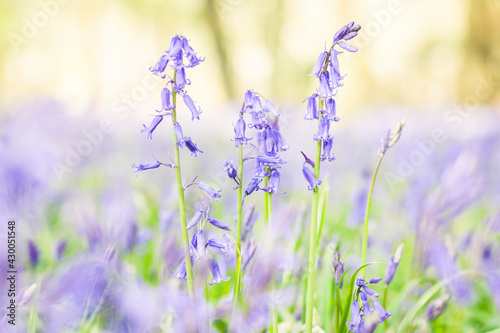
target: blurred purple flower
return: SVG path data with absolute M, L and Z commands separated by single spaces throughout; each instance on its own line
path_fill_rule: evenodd
M 219 193 L 223 190 L 219 190 L 217 191 L 203 181 L 199 181 L 201 182 L 198 182 L 198 187 L 202 190 L 206 192 L 213 200 L 218 201 L 218 200 L 221 196 Z
M 223 278 L 220 272 L 219 266 L 216 261 L 215 259 L 211 258 L 209 260 L 209 268 L 212 274 L 213 278 L 212 282 L 209 284 L 212 285 L 222 282 L 220 281 L 228 281 L 232 278 L 230 277 Z
M 213 225 L 218 228 L 229 231 L 231 230 L 230 226 L 214 218 L 211 217 L 207 219 L 207 222 L 211 223 Z
M 32 240 L 29 240 L 28 243 L 28 250 L 30 263 L 33 267 L 37 266 L 37 265 L 39 261 L 39 252 L 38 248 Z
M 401 259 L 404 248 L 404 244 L 400 244 L 397 249 L 394 255 L 390 259 L 386 267 L 385 275 L 385 279 L 384 281 L 386 285 L 389 285 L 393 279 L 395 273 Z

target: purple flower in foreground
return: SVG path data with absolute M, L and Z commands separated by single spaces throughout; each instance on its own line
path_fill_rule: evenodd
M 258 190 L 258 186 L 262 179 L 257 178 L 253 178 L 247 186 L 247 187 L 245 190 L 245 195 L 247 196 L 254 192 L 254 191 Z
M 199 120 L 199 114 L 201 114 L 202 113 L 201 108 L 199 108 L 197 109 L 192 99 L 188 94 L 184 94 L 183 99 L 185 104 L 191 112 L 192 116 L 192 120 L 196 119 L 195 118 Z
M 28 244 L 28 249 L 30 262 L 32 266 L 36 266 L 39 260 L 39 251 L 37 247 L 33 241 L 29 239 Z
M 330 120 L 337 122 L 341 119 L 337 117 L 336 112 L 336 103 L 334 99 L 332 98 L 328 98 L 325 103 L 326 103 L 326 108 L 324 112 L 323 113 L 325 118 L 327 118 Z
M 149 127 L 144 126 L 143 130 L 140 132 L 147 132 L 147 138 L 152 139 L 152 136 L 153 132 L 163 119 L 163 117 L 161 116 L 155 116 Z
M 315 93 L 310 96 L 311 97 L 306 98 L 303 102 L 308 101 L 307 109 L 307 113 L 304 119 L 308 120 L 319 119 L 319 113 L 317 105 L 317 99 L 318 95 L 319 94 Z
M 213 225 L 218 228 L 229 231 L 231 230 L 230 226 L 214 218 L 211 217 L 207 219 L 207 222 L 211 223 Z
M 215 260 L 216 259 L 211 258 L 210 260 L 209 258 L 209 268 L 213 276 L 213 281 L 209 284 L 212 285 L 222 282 L 220 281 L 228 281 L 232 278 L 230 277 L 223 278 L 220 272 L 219 266 Z
M 317 141 L 321 141 L 334 138 L 329 134 L 330 125 L 330 121 L 327 117 L 322 117 L 320 121 L 318 131 L 316 135 L 314 135 L 314 140 Z
M 317 186 L 321 185 L 322 184 L 322 180 L 316 178 L 312 170 L 306 166 L 304 166 L 302 170 L 304 176 L 306 180 L 309 184 L 308 189 L 311 191 L 317 188 Z
M 171 105 L 170 103 L 170 99 L 171 93 L 169 89 L 165 87 L 166 88 L 163 88 L 161 92 L 162 110 L 159 111 L 167 110 L 171 110 L 175 108 L 175 105 Z
M 154 66 L 149 68 L 150 71 L 154 74 L 163 78 L 165 78 L 165 76 L 163 73 L 168 63 L 168 59 L 167 55 L 162 55 Z
M 198 149 L 196 144 L 193 143 L 190 137 L 184 137 L 184 141 L 186 146 L 191 153 L 192 155 L 196 157 L 199 154 L 197 153 L 202 153 L 204 152 L 199 149 Z
M 240 145 L 247 144 L 247 141 L 251 140 L 251 138 L 246 138 L 245 136 L 246 124 L 244 119 L 243 118 L 239 118 L 234 128 L 235 136 L 236 137 L 230 141 L 234 141 L 235 145 L 236 148 Z
M 324 140 L 323 141 L 322 143 L 323 151 L 320 157 L 321 161 L 328 159 L 329 163 L 330 162 L 336 159 L 336 158 L 335 154 L 331 151 L 333 147 L 333 138 L 328 138 Z
M 175 123 L 174 128 L 177 139 L 177 145 L 182 148 L 186 147 L 185 146 L 185 139 L 183 135 L 182 129 L 179 123 Z
M 289 149 L 289 147 L 286 143 L 283 137 L 277 128 L 276 126 L 272 131 L 272 132 L 274 139 L 274 144 L 277 151 L 281 151 L 281 152 L 285 151 Z
M 182 91 L 186 85 L 190 85 L 190 79 L 189 81 L 186 77 L 185 69 L 186 68 L 182 67 L 176 71 L 175 81 L 173 85 L 174 85 L 174 88 L 178 91 Z
M 207 244 L 207 245 L 211 247 L 219 250 L 223 253 L 224 253 L 228 258 L 231 252 L 231 251 L 234 247 L 234 243 L 232 239 L 228 234 L 223 234 L 224 240 L 210 239 Z
M 199 181 L 201 182 L 198 182 L 198 187 L 202 190 L 206 192 L 213 200 L 218 201 L 218 200 L 221 196 L 219 193 L 223 190 L 219 190 L 217 191 L 204 182 L 203 181 Z
M 278 171 L 274 171 L 271 175 L 268 182 L 267 187 L 264 189 L 263 190 L 270 193 L 277 194 L 279 191 L 280 174 Z
M 379 316 L 380 320 L 380 323 L 384 322 L 387 318 L 391 316 L 391 315 L 387 310 L 383 308 L 379 301 L 377 299 L 373 299 L 372 302 L 373 307 Z
M 162 164 L 158 161 L 150 161 L 152 162 L 142 163 L 138 165 L 135 164 L 131 166 L 136 169 L 135 170 L 134 172 L 137 172 L 152 169 L 157 168 Z
M 393 279 L 395 273 L 401 259 L 404 248 L 404 244 L 400 244 L 397 249 L 394 255 L 390 259 L 386 267 L 385 275 L 385 279 L 384 281 L 386 285 L 389 285 Z
M 198 210 L 193 217 L 192 217 L 187 226 L 186 229 L 189 230 L 195 226 L 200 222 L 203 215 L 203 211 L 202 210 Z
M 186 264 L 184 260 L 183 260 L 181 264 L 180 264 L 178 268 L 175 272 L 175 276 L 179 279 L 187 281 L 187 279 Z
M 227 162 L 228 161 L 224 161 L 223 164 L 224 168 L 227 172 L 228 177 L 235 180 L 239 185 L 239 181 L 236 179 L 238 176 L 237 170 L 235 169 L 233 165 L 233 161 Z
M 312 75 L 316 77 L 319 77 L 319 75 L 322 69 L 326 59 L 327 54 L 326 50 L 319 55 L 316 63 L 311 74 Z
M 361 313 L 361 310 L 359 305 L 358 302 L 354 301 L 351 305 L 350 309 L 351 315 L 351 322 L 347 321 L 347 325 L 349 326 L 349 330 L 352 332 L 358 332 L 362 325 L 363 325 L 363 321 Z

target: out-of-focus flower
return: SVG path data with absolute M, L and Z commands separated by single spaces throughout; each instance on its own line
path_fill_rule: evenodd
M 220 281 L 228 281 L 232 278 L 230 277 L 223 278 L 220 272 L 219 266 L 218 265 L 215 259 L 211 258 L 210 260 L 209 258 L 209 268 L 212 274 L 213 278 L 212 282 L 209 284 L 212 285 L 222 282 Z
M 373 299 L 372 302 L 373 307 L 378 315 L 379 315 L 380 321 L 380 323 L 384 322 L 387 318 L 391 316 L 391 315 L 387 310 L 383 308 L 379 301 L 377 299 Z
M 319 55 L 316 63 L 311 74 L 312 75 L 316 77 L 319 77 L 319 75 L 322 69 L 326 59 L 326 57 L 328 53 L 325 51 L 321 53 Z
M 212 217 L 211 217 L 207 219 L 207 222 L 211 223 L 213 225 L 218 228 L 229 231 L 231 230 L 230 226 Z
M 186 229 L 189 230 L 198 224 L 201 220 L 204 213 L 202 210 L 197 210 L 195 214 L 191 219 L 187 225 Z
M 223 190 L 219 190 L 217 191 L 203 181 L 199 181 L 201 182 L 198 182 L 198 187 L 202 190 L 206 192 L 213 200 L 218 201 L 218 200 L 221 196 L 219 193 Z
M 351 317 L 351 321 L 347 321 L 347 325 L 349 326 L 349 330 L 352 332 L 358 332 L 362 325 L 363 325 L 363 321 L 360 307 L 357 301 L 352 302 L 350 307 Z
M 431 301 L 428 305 L 425 310 L 425 316 L 428 321 L 432 321 L 436 319 L 443 313 L 445 309 L 449 299 L 449 295 L 448 294 L 444 294 L 439 297 Z
M 394 255 L 390 259 L 386 267 L 385 275 L 385 279 L 384 281 L 386 285 L 389 285 L 393 279 L 395 273 L 401 259 L 404 248 L 404 244 L 400 244 L 397 249 Z
M 231 253 L 232 249 L 234 249 L 234 243 L 232 239 L 228 234 L 223 234 L 224 240 L 210 239 L 206 245 L 219 250 L 223 253 L 224 253 L 228 258 Z
M 32 266 L 34 267 L 38 264 L 39 258 L 39 252 L 38 248 L 32 240 L 29 240 L 28 243 L 28 247 L 29 259 Z
M 386 151 L 396 143 L 398 142 L 400 138 L 405 124 L 405 120 L 402 120 L 398 126 L 398 127 L 394 133 L 393 133 L 389 130 L 386 131 L 381 140 L 381 145 L 378 152 L 379 156 L 383 155 Z
M 324 140 L 323 139 L 322 145 L 322 149 L 323 147 L 322 153 L 320 157 L 321 161 L 328 159 L 329 162 L 334 161 L 336 158 L 335 154 L 332 152 L 333 144 L 333 138 L 331 137 Z
M 306 98 L 303 102 L 308 101 L 307 109 L 307 113 L 304 119 L 308 120 L 319 119 L 319 113 L 317 103 L 317 99 L 318 95 L 319 94 L 315 93 L 310 96 L 311 97 Z

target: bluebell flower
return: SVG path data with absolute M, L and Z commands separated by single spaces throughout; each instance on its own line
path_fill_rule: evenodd
M 255 94 L 254 94 L 252 98 L 252 100 L 253 110 L 250 112 L 255 112 L 259 113 L 260 112 L 264 112 L 260 98 Z
M 211 258 L 210 260 L 209 258 L 209 268 L 212 274 L 213 278 L 212 282 L 209 284 L 212 285 L 222 282 L 220 281 L 228 281 L 232 278 L 230 277 L 223 278 L 220 272 L 219 266 L 218 265 L 215 259 Z
M 199 149 L 198 149 L 196 144 L 193 143 L 190 137 L 184 137 L 184 141 L 186 146 L 190 151 L 192 155 L 196 157 L 199 154 L 197 153 L 202 153 L 204 152 Z
M 387 310 L 383 308 L 379 301 L 377 299 L 373 299 L 372 302 L 373 307 L 379 316 L 380 320 L 380 323 L 384 322 L 387 318 L 391 316 L 391 315 Z
M 329 119 L 330 120 L 337 122 L 341 119 L 337 117 L 336 112 L 336 101 L 332 98 L 328 98 L 325 103 L 325 110 L 323 111 L 323 115 L 324 117 Z
M 362 289 L 367 294 L 371 296 L 378 297 L 379 297 L 379 294 L 374 291 L 374 290 L 367 286 L 367 282 L 362 278 L 357 278 L 356 283 L 356 285 Z
M 371 284 L 378 284 L 382 279 L 382 277 L 378 277 L 370 279 L 368 283 Z
M 248 89 L 244 96 L 244 110 L 249 110 L 253 109 L 253 95 L 254 95 L 252 91 Z
M 328 159 L 329 163 L 330 162 L 336 159 L 336 157 L 334 153 L 332 152 L 333 144 L 333 138 L 330 137 L 325 140 L 323 140 L 322 145 L 323 150 L 321 155 L 320 157 L 321 161 Z
M 197 54 L 192 48 L 189 44 L 186 38 L 185 37 L 182 41 L 182 48 L 184 49 L 186 58 L 188 59 L 189 63 L 186 67 L 191 68 L 196 66 L 200 64 L 199 63 L 204 61 L 206 59 L 204 58 L 199 58 L 195 55 Z
M 270 127 L 258 132 L 258 142 L 260 150 L 260 154 L 270 156 L 275 156 L 276 154 L 275 146 L 274 141 L 274 136 Z
M 265 177 L 270 176 L 270 172 L 265 169 L 267 167 L 280 168 L 282 163 L 284 163 L 280 157 L 279 156 L 275 156 L 259 155 L 256 159 L 256 167 L 254 170 L 254 176 L 259 177 Z
M 165 70 L 168 63 L 168 59 L 167 55 L 162 55 L 154 66 L 149 68 L 150 71 L 154 74 L 163 78 L 165 78 L 165 76 L 163 73 Z
M 259 130 L 260 130 L 268 126 L 268 120 L 264 112 L 262 111 L 253 111 L 251 112 L 252 118 L 252 120 L 248 127 L 254 127 Z
M 213 200 L 218 201 L 218 200 L 221 196 L 219 193 L 223 190 L 219 190 L 217 191 L 203 181 L 199 181 L 201 182 L 198 182 L 198 187 L 202 190 L 206 192 Z
M 392 281 L 397 268 L 401 259 L 404 248 L 404 244 L 400 244 L 397 249 L 394 255 L 390 259 L 386 267 L 385 274 L 385 279 L 384 281 L 386 285 L 389 285 Z
M 199 120 L 199 114 L 201 114 L 202 113 L 201 108 L 199 108 L 197 109 L 192 99 L 188 94 L 184 94 L 183 99 L 185 104 L 191 112 L 192 116 L 192 120 L 196 119 L 195 118 Z
M 345 36 L 350 30 L 354 25 L 354 23 L 353 21 L 349 23 L 340 28 L 336 33 L 333 38 L 333 44 L 335 44 L 343 38 L 345 37 Z
M 275 147 L 277 151 L 285 151 L 289 149 L 289 147 L 286 143 L 283 137 L 277 127 L 275 127 L 272 131 L 274 137 L 274 141 Z
M 359 331 L 363 324 L 363 321 L 360 307 L 358 303 L 359 302 L 354 301 L 351 305 L 350 309 L 351 315 L 351 321 L 347 321 L 347 325 L 349 326 L 349 330 L 354 333 L 355 332 L 359 332 Z
M 447 303 L 449 299 L 449 295 L 447 294 L 443 294 L 443 295 L 435 299 L 430 302 L 429 303 L 424 312 L 425 316 L 428 321 L 432 321 L 439 317 L 444 311 L 446 309 Z
M 342 276 L 344 273 L 344 265 L 341 259 L 340 253 L 336 250 L 333 255 L 333 258 L 331 264 L 331 270 L 332 278 L 334 279 L 336 287 L 340 282 L 340 288 L 342 288 L 343 282 L 344 281 L 340 281 Z
M 231 253 L 231 252 L 234 247 L 234 243 L 232 239 L 228 234 L 223 234 L 224 240 L 210 239 L 206 245 L 219 250 L 228 257 Z
M 317 104 L 317 100 L 318 94 L 314 93 L 303 101 L 303 102 L 308 101 L 307 109 L 307 113 L 304 119 L 308 120 L 319 119 L 319 113 Z
M 330 83 L 330 75 L 328 71 L 324 72 L 322 72 L 319 77 L 319 93 L 322 98 L 327 98 L 333 96 L 333 88 Z
M 318 131 L 316 135 L 314 135 L 314 140 L 319 141 L 321 141 L 334 138 L 329 134 L 330 125 L 330 121 L 327 117 L 323 117 L 320 119 Z
M 177 140 L 177 145 L 182 148 L 186 147 L 185 146 L 185 139 L 183 135 L 182 129 L 179 123 L 175 123 L 174 128 L 176 134 Z
M 203 216 L 203 210 L 197 210 L 195 214 L 191 219 L 187 225 L 186 229 L 189 230 L 198 224 L 201 220 Z
M 311 74 L 312 75 L 316 77 L 319 77 L 319 75 L 322 69 L 326 59 L 326 57 L 328 53 L 325 51 L 319 55 L 316 63 Z
M 183 68 L 183 63 L 182 58 L 183 54 L 182 47 L 183 41 L 186 37 L 176 35 L 171 39 L 171 43 L 169 49 L 165 51 L 168 55 L 170 60 L 170 66 L 176 70 Z
M 190 85 L 190 79 L 189 81 L 186 77 L 185 67 L 181 67 L 177 70 L 176 74 L 176 78 L 174 84 L 173 84 L 175 89 L 178 91 L 183 91 L 183 90 L 186 85 Z
M 199 231 L 195 232 L 192 238 L 191 244 L 195 250 L 195 254 L 194 259 L 196 260 L 205 256 L 206 252 L 206 240 L 205 235 L 203 230 L 197 230 Z
M 157 168 L 162 164 L 158 161 L 150 161 L 152 162 L 142 163 L 138 165 L 135 164 L 131 166 L 134 168 L 135 168 L 135 171 L 133 172 L 137 172 L 146 170 L 151 169 Z
M 313 171 L 308 167 L 305 165 L 302 170 L 302 172 L 306 180 L 309 184 L 308 189 L 311 191 L 317 188 L 317 186 L 321 185 L 322 184 L 322 180 L 316 178 Z
M 245 190 L 245 195 L 247 196 L 260 188 L 258 186 L 262 179 L 256 178 L 252 178 L 252 179 Z
M 185 260 L 183 260 L 181 264 L 180 264 L 178 268 L 175 272 L 175 276 L 179 279 L 187 281 L 187 277 L 186 266 Z
M 236 148 L 240 145 L 247 144 L 247 141 L 251 140 L 253 138 L 246 138 L 245 136 L 246 124 L 244 119 L 243 118 L 239 118 L 234 128 L 235 136 L 231 141 L 234 141 L 235 145 Z
M 148 128 L 144 125 L 143 125 L 144 127 L 141 133 L 146 132 L 147 132 L 147 138 L 152 139 L 152 135 L 157 126 L 160 124 L 163 119 L 163 117 L 161 116 L 155 116 Z
M 342 41 L 340 41 L 336 44 L 338 45 L 345 50 L 351 52 L 357 52 L 358 50 L 357 48 L 349 44 Z
M 279 191 L 280 173 L 277 171 L 273 171 L 268 181 L 267 187 L 264 189 L 262 190 L 273 194 L 277 194 Z
M 338 56 L 339 52 L 337 50 L 333 49 L 332 50 L 330 62 L 330 72 L 332 84 L 332 87 L 335 88 L 343 86 L 342 80 L 344 79 L 345 75 L 343 76 L 340 74 Z
M 207 219 L 207 222 L 211 223 L 213 225 L 218 228 L 229 231 L 231 230 L 230 226 L 214 218 L 211 217 Z
M 278 116 L 280 115 L 278 110 L 270 100 L 266 100 L 264 107 L 264 110 L 271 113 L 276 117 L 280 117 Z
M 38 248 L 32 240 L 29 240 L 28 243 L 28 250 L 29 258 L 30 262 L 33 267 L 37 265 L 39 261 L 39 252 Z
M 389 130 L 385 132 L 381 140 L 381 143 L 378 154 L 380 156 L 384 154 L 387 150 L 387 149 L 391 148 L 394 144 L 398 142 L 402 134 L 402 130 L 403 130 L 405 124 L 405 120 L 402 120 L 398 126 L 398 127 L 393 133 Z
M 228 162 L 226 161 L 223 162 L 224 168 L 227 172 L 229 178 L 233 179 L 238 183 L 240 182 L 237 180 L 238 176 L 237 170 L 235 169 L 233 165 L 233 161 Z
M 168 110 L 166 111 L 171 110 L 175 108 L 175 105 L 171 105 L 170 102 L 171 91 L 168 88 L 164 87 L 161 92 L 162 110 L 159 111 Z

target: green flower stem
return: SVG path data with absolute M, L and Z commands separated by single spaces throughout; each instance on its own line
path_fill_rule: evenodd
M 268 192 L 264 192 L 264 215 L 266 223 L 268 228 L 271 228 L 272 204 L 272 194 Z M 271 322 L 270 333 L 278 333 L 278 319 L 276 310 L 274 306 L 272 306 L 271 311 Z M 275 275 L 273 271 L 272 275 L 270 288 L 272 293 L 274 293 L 276 288 Z M 269 177 L 265 177 L 265 188 L 268 185 Z M 268 240 L 271 241 L 271 239 Z
M 385 285 L 383 295 L 382 305 L 384 309 L 387 309 L 387 295 L 388 285 Z M 388 327 L 388 320 L 385 320 L 384 324 L 386 330 Z
M 366 263 L 368 236 L 368 225 L 370 213 L 372 197 L 374 187 L 376 179 L 384 154 L 381 154 L 378 160 L 373 176 L 371 184 L 367 201 L 366 209 L 365 214 L 363 231 L 362 250 L 362 266 Z M 364 268 L 361 272 L 362 277 L 364 274 Z
M 232 308 L 232 312 L 234 312 L 238 303 L 238 301 L 241 289 L 241 245 L 242 223 L 243 197 L 243 186 L 242 182 L 243 176 L 243 149 L 242 145 L 239 145 L 239 157 L 238 176 L 240 180 L 240 185 L 238 189 L 238 197 L 237 206 L 238 204 L 237 213 L 237 233 L 235 242 L 236 246 L 239 256 L 239 261 L 237 262 L 235 284 L 233 294 Z
M 311 218 L 310 231 L 309 248 L 308 263 L 307 286 L 306 311 L 306 333 L 312 333 L 314 298 L 314 284 L 316 260 L 317 236 L 318 211 L 319 199 L 319 189 L 317 188 L 313 190 L 312 199 Z M 316 178 L 319 178 L 320 170 L 321 141 L 317 141 L 317 147 L 314 174 Z M 320 101 L 320 108 L 322 108 L 323 101 Z
M 175 169 L 179 202 L 179 208 L 181 224 L 181 233 L 184 250 L 187 280 L 189 296 L 193 298 L 195 294 L 191 259 L 190 254 L 189 240 L 187 226 L 185 206 L 184 189 L 182 185 L 182 181 L 180 167 L 180 161 L 179 146 L 176 144 L 178 140 L 175 130 L 176 116 L 176 106 L 172 111 L 173 134 L 174 136 L 175 162 L 176 166 Z M 172 99 L 173 105 L 176 105 L 176 97 L 177 93 L 175 88 L 172 88 Z M 176 70 L 174 73 L 174 82 L 176 82 Z

